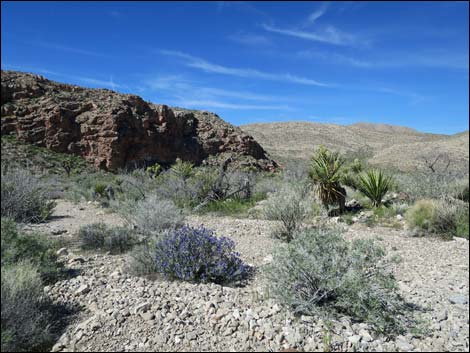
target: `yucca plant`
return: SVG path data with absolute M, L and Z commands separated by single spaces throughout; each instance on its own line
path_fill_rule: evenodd
M 194 173 L 193 167 L 195 166 L 190 162 L 184 161 L 183 161 L 179 158 L 177 158 L 171 169 L 172 172 L 183 179 L 183 181 L 185 181 L 191 177 Z
M 385 195 L 391 187 L 393 183 L 393 178 L 384 174 L 382 170 L 373 169 L 359 176 L 359 182 L 358 186 L 360 191 L 367 197 L 372 201 L 374 207 L 380 206 L 382 204 L 382 200 Z
M 345 189 L 339 184 L 343 174 L 341 173 L 344 162 L 337 152 L 332 152 L 321 145 L 312 158 L 309 173 L 309 177 L 316 186 L 316 189 L 318 196 L 325 207 L 332 205 L 338 204 L 342 213 L 344 210 L 345 198 L 346 194 Z

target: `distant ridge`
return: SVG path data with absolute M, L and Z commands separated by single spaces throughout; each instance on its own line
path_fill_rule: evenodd
M 450 159 L 449 170 L 457 172 L 468 173 L 469 153 L 469 130 L 452 135 L 424 133 L 408 127 L 361 122 L 349 125 L 342 125 L 314 122 L 292 121 L 290 122 L 281 122 L 241 125 L 241 129 L 254 137 L 273 157 L 283 163 L 290 161 L 308 161 L 316 147 L 322 144 L 331 149 L 344 153 L 355 153 L 363 156 L 372 164 L 383 167 L 405 171 L 423 170 L 427 168 L 423 160 L 435 157 L 440 154 Z

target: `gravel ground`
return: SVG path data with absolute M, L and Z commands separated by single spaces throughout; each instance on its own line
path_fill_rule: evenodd
M 127 255 L 112 256 L 103 254 L 81 255 L 70 249 L 68 254 L 62 257 L 68 267 L 80 270 L 80 276 L 59 282 L 45 289 L 49 296 L 58 302 L 74 303 L 84 308 L 69 327 L 52 350 L 59 351 L 277 351 L 294 348 L 299 351 L 323 351 L 327 349 L 344 351 L 469 351 L 469 247 L 466 239 L 443 241 L 437 238 L 410 238 L 403 231 L 379 227 L 369 228 L 358 223 L 348 227 L 345 233 L 346 239 L 365 238 L 375 239 L 388 250 L 388 255 L 395 260 L 393 269 L 405 299 L 426 309 L 421 315 L 430 332 L 426 337 L 416 337 L 410 334 L 389 340 L 375 335 L 368 325 L 354 322 L 347 317 L 341 318 L 328 330 L 320 319 L 313 317 L 296 317 L 263 294 L 262 277 L 257 275 L 245 288 L 232 288 L 219 286 L 144 279 L 128 275 L 125 271 Z M 202 224 L 216 230 L 217 234 L 231 237 L 237 243 L 237 249 L 245 261 L 258 267 L 263 265 L 277 241 L 268 236 L 275 223 L 270 221 L 207 216 L 191 216 L 186 221 L 195 226 Z M 115 215 L 106 213 L 89 204 L 79 205 L 59 200 L 55 216 L 51 222 L 31 228 L 55 233 L 64 239 L 72 240 L 79 226 L 92 219 L 114 224 L 123 222 Z

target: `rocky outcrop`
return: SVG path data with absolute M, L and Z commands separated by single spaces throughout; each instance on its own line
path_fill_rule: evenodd
M 77 154 L 92 162 L 98 167 L 109 170 L 146 165 L 157 162 L 164 165 L 172 164 L 177 158 L 199 164 L 216 164 L 230 157 L 232 161 L 232 168 L 249 167 L 264 170 L 275 170 L 277 165 L 254 139 L 237 128 L 224 121 L 215 114 L 203 111 L 197 111 L 152 104 L 135 95 L 118 93 L 105 89 L 90 89 L 50 81 L 39 75 L 10 71 L 1 71 L 1 134 L 16 134 L 19 140 L 59 152 Z

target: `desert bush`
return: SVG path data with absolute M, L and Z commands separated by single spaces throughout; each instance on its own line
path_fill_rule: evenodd
M 156 194 L 160 195 L 161 198 L 171 200 L 180 208 L 191 208 L 196 204 L 197 204 L 204 194 L 207 193 L 209 188 L 211 177 L 209 173 L 205 174 L 201 172 L 196 176 L 186 179 L 178 174 L 173 173 L 172 170 L 160 173 L 160 182 L 157 187 Z
M 220 215 L 235 216 L 243 216 L 247 214 L 251 208 L 255 206 L 256 202 L 265 199 L 265 196 L 262 194 L 254 194 L 248 199 L 241 199 L 236 197 L 223 200 L 209 202 L 209 203 L 199 210 L 199 212 L 206 212 L 215 213 Z
M 234 252 L 235 245 L 233 241 L 225 237 L 216 237 L 214 232 L 203 227 L 195 228 L 184 226 L 159 237 L 155 245 L 154 252 L 155 263 L 158 273 L 163 274 L 167 278 L 198 282 L 212 282 L 220 284 L 236 283 L 245 280 L 249 273 L 249 266 L 245 265 L 239 257 L 239 253 Z
M 408 194 L 412 202 L 421 199 L 442 199 L 450 196 L 454 196 L 464 190 L 462 183 L 468 184 L 468 175 L 464 175 L 452 172 L 444 173 L 418 172 L 413 173 L 399 173 L 394 176 L 396 183 L 396 191 L 402 191 Z
M 457 190 L 454 195 L 454 197 L 458 199 L 467 203 L 469 202 L 470 194 L 469 188 L 469 184 L 467 183 L 466 185 L 460 186 L 456 186 Z
M 454 236 L 459 236 L 468 237 L 468 214 L 469 210 L 468 203 L 452 198 L 438 200 L 419 200 L 406 212 L 405 217 L 410 227 L 414 229 L 420 234 L 426 232 L 440 235 L 445 238 L 451 238 Z
M 2 168 L 1 173 L 1 216 L 11 218 L 18 222 L 42 222 L 50 216 L 55 205 L 50 199 L 49 194 L 44 185 L 35 177 L 25 169 L 16 169 Z
M 38 234 L 23 234 L 19 232 L 16 224 L 13 220 L 1 217 L 1 263 L 2 267 L 12 265 L 26 260 L 33 264 L 38 270 L 42 279 L 46 282 L 52 282 L 62 274 L 63 268 L 61 264 L 57 262 L 57 257 L 55 253 L 58 245 Z
M 405 214 L 405 218 L 410 227 L 426 231 L 432 231 L 432 224 L 435 218 L 436 212 L 436 205 L 434 201 L 429 199 L 418 200 L 412 207 L 411 206 Z
M 160 199 L 157 194 L 153 194 L 135 203 L 131 203 L 127 205 L 122 204 L 123 210 L 122 214 L 126 218 L 128 222 L 136 226 L 138 231 L 139 232 L 144 235 L 155 235 L 166 229 L 174 229 L 182 225 L 184 218 L 183 212 L 170 200 Z
M 279 190 L 284 183 L 285 183 L 282 179 L 280 175 L 270 174 L 266 174 L 260 173 L 257 177 L 257 179 L 253 187 L 253 193 L 258 194 L 267 195 L 270 193 L 274 193 Z
M 311 208 L 311 201 L 307 200 L 308 192 L 308 188 L 304 185 L 297 185 L 285 184 L 279 191 L 269 196 L 264 206 L 264 216 L 268 219 L 281 221 L 281 227 L 275 229 L 273 235 L 278 238 L 290 241 L 294 238 L 296 232 L 300 229 L 302 222 L 308 215 Z
M 154 256 L 154 250 L 157 238 L 154 237 L 146 240 L 144 243 L 135 246 L 129 254 L 129 261 L 126 267 L 128 272 L 133 275 L 138 276 L 146 276 L 158 273 Z
M 309 171 L 309 177 L 316 186 L 316 189 L 318 196 L 325 207 L 336 204 L 339 205 L 340 212 L 343 212 L 345 208 L 344 204 L 346 195 L 345 189 L 340 184 L 342 173 L 342 168 L 344 161 L 337 152 L 331 152 L 321 145 L 311 159 L 311 163 Z
M 384 251 L 369 240 L 357 240 L 351 243 L 345 240 L 337 231 L 321 229 L 309 229 L 300 233 L 291 243 L 280 247 L 274 252 L 273 261 L 267 265 L 265 273 L 268 281 L 269 293 L 299 314 L 316 315 L 329 319 L 347 314 L 355 319 L 367 322 L 373 325 L 376 330 L 387 333 L 403 332 L 403 316 L 405 307 L 397 291 L 397 284 L 390 272 L 386 270 L 386 263 L 384 259 Z
M 132 248 L 136 244 L 137 240 L 130 228 L 119 226 L 108 226 L 104 223 L 94 223 L 80 227 L 78 234 L 81 248 L 87 250 L 97 250 L 108 251 L 112 253 L 122 253 Z
M 366 196 L 370 199 L 374 207 L 381 206 L 383 198 L 390 188 L 393 182 L 393 181 L 391 176 L 387 176 L 380 170 L 372 169 L 363 174 L 359 175 L 359 180 L 358 189 Z
M 12 352 L 16 351 L 49 351 L 52 340 L 52 335 L 49 326 L 50 320 L 50 316 L 46 308 L 47 304 L 44 295 L 43 286 L 39 272 L 35 266 L 28 262 L 20 262 L 6 266 L 2 263 L 1 274 L 1 352 L 8 351 Z
M 459 200 L 453 199 L 442 200 L 436 201 L 435 216 L 432 221 L 432 231 L 446 238 L 451 238 L 454 236 L 459 236 L 468 237 L 468 230 L 466 235 L 464 229 L 462 227 L 466 219 L 468 224 L 468 204 Z M 466 213 L 467 217 L 464 217 Z
M 458 237 L 462 237 L 468 239 L 469 239 L 469 230 L 470 224 L 469 213 L 469 209 L 467 206 L 466 208 L 462 208 L 462 209 L 457 216 L 456 232 L 456 236 Z

